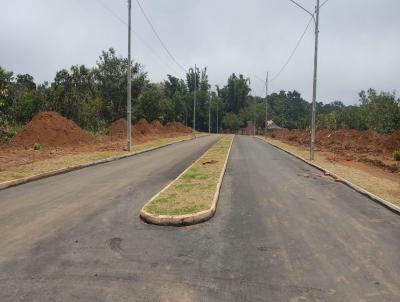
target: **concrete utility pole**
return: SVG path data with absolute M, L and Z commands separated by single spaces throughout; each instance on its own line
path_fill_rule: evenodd
M 194 76 L 194 100 L 193 117 L 193 131 L 195 134 L 196 128 L 196 99 L 197 81 L 197 67 L 195 63 Z
M 216 133 L 219 134 L 219 114 L 218 109 L 219 111 L 219 104 L 217 100 L 217 126 Z
M 316 10 L 315 31 L 315 44 L 314 61 L 314 65 L 313 88 L 313 92 L 312 115 L 312 126 L 311 135 L 310 156 L 310 160 L 314 160 L 314 154 L 316 135 L 316 124 L 315 126 L 316 120 L 316 105 L 317 83 L 317 79 L 318 57 L 318 49 L 319 27 L 319 20 L 320 4 L 320 0 L 317 0 Z
M 265 124 L 265 136 L 267 135 L 268 127 L 268 90 L 269 78 L 269 74 L 267 71 L 266 82 L 266 99 L 265 103 L 266 107 Z
M 318 49 L 319 27 L 319 22 L 320 4 L 320 0 L 316 0 L 316 8 L 314 13 L 312 13 L 306 9 L 294 0 L 288 0 L 300 8 L 304 11 L 311 15 L 314 20 L 315 24 L 315 40 L 314 63 L 313 86 L 312 114 L 311 127 L 311 132 L 310 155 L 310 160 L 314 160 L 314 156 L 316 136 L 315 134 L 316 130 L 316 108 L 317 86 L 317 81 L 318 59 Z M 328 1 L 326 1 L 321 5 L 323 5 Z M 316 17 L 313 15 L 316 14 Z
M 131 126 L 131 64 L 131 11 L 131 0 L 128 0 L 128 60 L 127 81 L 127 146 L 128 152 L 131 152 L 132 147 Z
M 210 95 L 209 104 L 209 121 L 208 121 L 209 135 L 211 132 L 211 97 Z

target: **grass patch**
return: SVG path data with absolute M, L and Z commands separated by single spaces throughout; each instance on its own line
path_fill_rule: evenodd
M 394 188 L 399 188 L 399 182 L 394 181 L 394 180 L 382 177 L 385 172 L 379 171 L 382 176 L 376 176 L 372 174 L 338 162 L 333 162 L 325 158 L 325 156 L 319 152 L 316 152 L 314 162 L 318 165 L 332 172 L 341 177 L 342 177 L 364 189 L 396 205 L 400 205 L 400 191 Z M 309 160 L 309 151 L 308 149 L 290 145 L 282 142 L 276 139 L 266 138 L 262 138 L 274 145 L 291 152 L 305 159 Z
M 144 210 L 150 214 L 161 215 L 179 215 L 192 214 L 206 210 L 211 207 L 216 190 L 220 175 L 225 163 L 230 145 L 233 139 L 233 135 L 225 136 L 209 149 L 200 159 L 165 191 L 161 193 L 158 197 L 145 206 Z
M 85 152 L 74 154 L 64 155 L 53 158 L 38 161 L 26 164 L 8 167 L 2 170 L 0 168 L 0 183 L 13 180 L 34 176 L 40 174 L 65 168 L 88 163 L 95 161 L 123 155 L 128 153 L 125 151 L 99 151 L 95 152 Z M 134 152 L 140 152 L 149 149 L 185 140 L 191 139 L 193 135 L 187 135 L 169 138 L 160 139 L 136 145 L 133 148 Z M 44 150 L 41 147 L 40 150 Z

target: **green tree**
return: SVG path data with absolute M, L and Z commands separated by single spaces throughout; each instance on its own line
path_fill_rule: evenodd
M 147 84 L 144 88 L 138 99 L 135 109 L 137 118 L 144 118 L 149 121 L 158 120 L 161 122 L 165 122 L 166 120 L 167 110 L 172 108 L 167 108 L 167 103 L 165 97 L 164 86 L 161 84 Z
M 238 116 L 238 115 L 232 112 L 227 112 L 223 118 L 223 124 L 225 129 L 229 129 L 232 132 L 236 132 L 239 128 L 241 126 L 239 117 Z
M 400 128 L 400 101 L 396 97 L 394 93 L 387 93 L 383 92 L 378 95 L 374 89 L 370 89 L 366 92 L 362 90 L 359 95 L 360 97 L 360 108 L 361 112 L 366 124 L 367 128 L 372 129 L 378 132 L 386 134 L 393 132 L 395 130 Z
M 241 73 L 238 77 L 234 72 L 228 79 L 228 84 L 221 89 L 217 88 L 219 96 L 223 98 L 227 102 L 228 106 L 227 110 L 233 112 L 237 114 L 240 110 L 246 106 L 248 96 L 251 90 L 250 87 L 250 82 L 249 78 L 245 78 Z
M 98 95 L 103 101 L 101 113 L 102 116 L 108 123 L 122 117 L 126 116 L 127 86 L 127 70 L 128 62 L 127 58 L 118 57 L 114 49 L 111 48 L 107 51 L 103 51 L 93 71 Z M 132 65 L 132 100 L 136 100 L 139 96 L 143 88 L 147 82 L 147 76 L 139 62 Z

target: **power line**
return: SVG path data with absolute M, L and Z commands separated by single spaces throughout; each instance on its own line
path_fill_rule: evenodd
M 117 14 L 111 9 L 102 1 L 101 0 L 97 0 L 98 3 L 101 4 L 102 7 L 106 10 L 118 20 L 123 24 L 127 26 L 128 26 L 128 23 L 124 20 Z
M 138 5 L 143 15 L 150 26 L 153 32 L 159 41 L 162 46 L 169 56 L 180 69 L 186 73 L 187 71 L 175 58 L 171 53 L 157 32 L 151 21 L 145 12 L 142 6 L 139 1 L 140 0 L 136 0 L 136 2 Z
M 166 67 L 167 71 L 168 73 L 169 71 L 167 70 L 173 69 L 173 73 L 174 72 L 180 73 L 175 70 L 175 69 L 168 65 L 148 43 L 138 34 L 135 30 L 131 29 L 132 32 L 142 43 L 144 45 L 148 48 L 159 61 L 161 63 Z M 122 24 L 127 27 L 128 23 L 110 8 L 102 1 L 101 0 L 97 0 L 98 3 L 115 18 Z
M 301 5 L 295 1 L 293 0 L 288 0 L 291 2 L 307 13 L 313 17 L 314 20 L 314 14 L 312 13 Z
M 280 70 L 270 81 L 271 82 L 272 82 L 278 78 L 282 73 L 288 65 L 295 54 L 303 39 L 309 28 L 311 24 L 314 19 L 314 15 L 312 15 L 305 29 L 297 43 L 294 49 L 291 53 L 288 59 L 281 69 Z
M 320 9 L 321 8 L 330 0 L 326 0 L 320 5 Z

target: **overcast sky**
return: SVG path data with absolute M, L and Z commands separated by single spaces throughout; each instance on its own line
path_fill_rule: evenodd
M 141 0 L 142 5 L 165 43 L 180 64 L 186 68 L 195 65 L 208 68 L 210 83 L 214 85 L 224 85 L 231 72 L 242 73 L 250 79 L 254 95 L 265 95 L 264 86 L 255 76 L 264 79 L 267 70 L 273 78 L 284 64 L 292 51 L 310 19 L 308 15 L 287 0 Z M 53 80 L 56 71 L 77 64 L 94 65 L 102 50 L 113 46 L 119 55 L 127 55 L 127 30 L 123 22 L 127 22 L 127 0 L 0 0 L 0 66 L 16 73 L 29 73 L 39 82 Z M 329 0 L 321 10 L 319 76 L 318 100 L 325 102 L 341 100 L 348 104 L 358 102 L 358 91 L 372 87 L 380 91 L 400 91 L 400 0 Z M 184 78 L 184 73 L 167 55 L 151 31 L 137 5 L 133 0 L 133 58 L 143 64 L 152 81 L 161 81 L 168 73 Z M 297 90 L 309 101 L 312 89 L 313 43 L 313 26 L 311 26 L 295 55 L 283 73 L 271 84 L 270 91 Z M 312 11 L 316 0 L 297 0 L 307 8 Z

